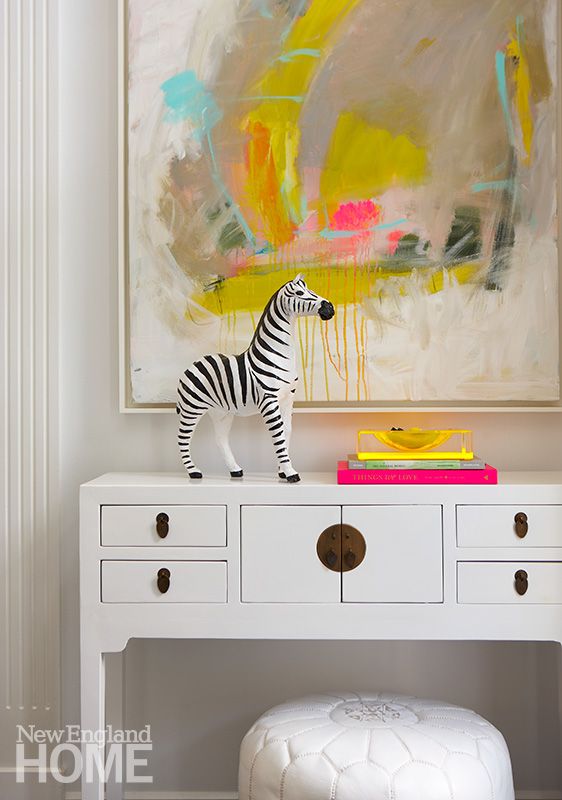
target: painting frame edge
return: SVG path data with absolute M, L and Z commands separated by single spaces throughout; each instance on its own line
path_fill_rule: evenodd
M 119 373 L 118 380 L 119 412 L 123 414 L 149 413 L 154 414 L 170 414 L 175 412 L 175 403 L 139 403 L 133 400 L 130 374 L 129 218 L 128 209 L 128 0 L 117 0 L 116 7 L 117 49 L 117 132 L 118 248 L 118 305 Z M 294 404 L 294 413 L 497 413 L 562 413 L 562 393 L 557 401 L 508 401 L 486 402 L 402 401 L 394 403 L 365 401 L 358 402 L 326 401 L 322 402 L 298 401 Z M 560 245 L 562 227 L 562 84 L 559 80 L 557 88 L 556 142 L 558 293 L 558 373 L 560 381 L 562 364 L 562 257 Z M 562 75 L 562 5 L 557 2 L 556 37 L 557 47 L 556 51 L 558 75 Z

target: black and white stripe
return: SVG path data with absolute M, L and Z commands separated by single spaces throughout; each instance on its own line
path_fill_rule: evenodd
M 309 290 L 301 276 L 286 284 L 273 295 L 265 308 L 248 349 L 240 355 L 207 355 L 192 364 L 179 379 L 177 411 L 180 417 L 178 440 L 181 457 L 188 474 L 195 479 L 202 475 L 192 460 L 190 449 L 193 431 L 203 415 L 209 412 L 215 426 L 217 440 L 232 476 L 238 477 L 243 474 L 230 449 L 228 435 L 233 416 L 260 413 L 271 434 L 278 462 L 279 474 L 291 481 L 298 481 L 298 475 L 291 465 L 288 449 L 290 436 L 293 396 L 297 379 L 293 327 L 294 317 L 320 314 L 322 319 L 330 319 L 334 312 L 330 303 Z

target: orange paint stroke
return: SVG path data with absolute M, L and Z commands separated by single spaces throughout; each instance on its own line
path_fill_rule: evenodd
M 246 148 L 246 163 L 248 172 L 247 191 L 253 202 L 254 206 L 258 209 L 263 222 L 264 230 L 260 232 L 271 244 L 277 247 L 289 242 L 295 237 L 295 225 L 291 222 L 288 212 L 278 201 L 280 194 L 280 187 L 276 167 L 273 156 L 270 132 L 266 126 L 256 121 L 249 121 L 246 128 L 249 139 Z
M 329 348 L 327 328 L 324 324 L 321 327 L 321 333 L 323 345 L 323 351 L 324 373 L 326 396 L 326 400 L 330 400 L 329 384 L 328 373 L 328 360 Z

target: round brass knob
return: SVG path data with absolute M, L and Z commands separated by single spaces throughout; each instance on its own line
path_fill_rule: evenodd
M 170 580 L 171 574 L 169 569 L 165 568 L 161 568 L 158 572 L 157 577 L 157 585 L 159 590 L 162 594 L 166 593 L 169 589 L 170 585 Z
M 157 515 L 156 520 L 156 529 L 157 533 L 160 538 L 166 538 L 169 532 L 169 518 L 168 513 L 162 512 Z
M 519 538 L 523 538 L 527 535 L 528 531 L 528 519 L 527 515 L 523 512 L 519 512 L 514 516 L 515 528 L 515 532 Z
M 525 570 L 521 569 L 515 573 L 515 588 L 518 594 L 522 596 L 527 592 L 528 588 L 528 574 Z

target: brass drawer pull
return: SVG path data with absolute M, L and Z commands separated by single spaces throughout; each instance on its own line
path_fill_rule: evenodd
M 156 530 L 159 537 L 163 539 L 168 535 L 169 531 L 169 518 L 168 513 L 162 512 L 157 515 L 156 520 Z
M 365 557 L 366 551 L 366 542 L 360 531 L 347 524 L 341 525 L 337 524 L 328 527 L 320 535 L 317 542 L 317 554 L 321 562 L 329 569 L 335 572 L 345 572 L 353 570 L 361 564 Z
M 158 572 L 157 577 L 157 585 L 159 590 L 162 594 L 166 593 L 169 589 L 170 585 L 170 580 L 171 574 L 169 569 L 165 568 L 161 568 Z
M 321 533 L 318 539 L 316 548 L 318 557 L 324 566 L 335 572 L 340 572 L 341 568 L 341 525 L 337 524 L 328 527 Z
M 519 512 L 514 516 L 515 528 L 515 532 L 519 538 L 523 538 L 527 535 L 528 531 L 528 519 L 527 515 L 523 512 Z
M 364 537 L 360 531 L 348 524 L 342 524 L 342 550 L 344 554 L 342 564 L 342 572 L 352 571 L 361 565 L 366 555 L 366 542 Z
M 518 594 L 522 596 L 527 592 L 528 588 L 528 574 L 525 570 L 521 569 L 515 573 L 515 588 Z

